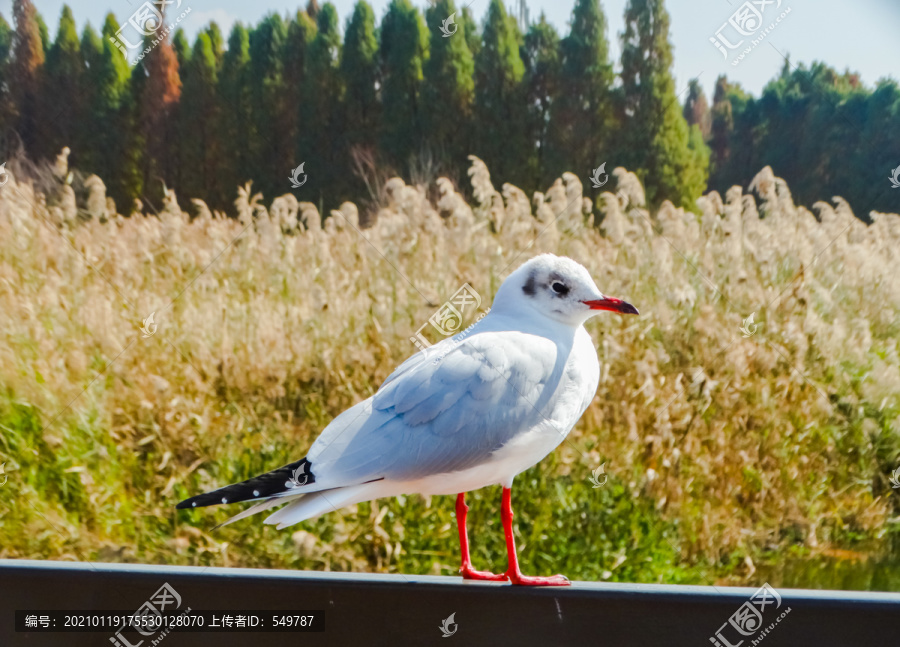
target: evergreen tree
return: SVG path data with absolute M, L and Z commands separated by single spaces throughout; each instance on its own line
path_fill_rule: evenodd
M 625 31 L 622 38 L 622 103 L 625 121 L 618 154 L 626 168 L 635 172 L 644 183 L 648 204 L 656 206 L 668 198 L 676 205 L 692 209 L 705 188 L 708 169 L 704 167 L 702 152 L 690 149 L 690 131 L 678 104 L 671 70 L 673 59 L 669 40 L 669 15 L 662 0 L 629 0 L 625 15 Z
M 14 33 L 7 21 L 0 14 L 0 153 L 5 159 L 9 151 L 8 131 L 14 127 L 15 108 L 13 103 L 11 83 L 11 56 L 13 47 Z
M 23 144 L 25 151 L 32 155 L 36 154 L 39 134 L 39 122 L 38 111 L 45 56 L 38 14 L 31 0 L 13 0 L 13 15 L 15 30 L 12 47 L 13 51 L 12 63 L 10 67 L 10 85 L 15 116 L 15 128 Z
M 210 206 L 222 209 L 229 205 L 238 187 L 252 178 L 252 158 L 250 146 L 255 139 L 255 127 L 253 121 L 251 96 L 249 31 L 238 21 L 230 32 L 227 49 L 223 56 L 222 68 L 218 86 L 219 103 L 222 108 L 219 121 L 219 138 L 222 149 L 220 168 L 222 195 L 210 196 Z
M 142 198 L 150 201 L 151 208 L 157 208 L 161 202 L 163 183 L 170 188 L 174 185 L 179 174 L 177 136 L 178 132 L 177 123 L 174 119 L 181 93 L 181 83 L 177 58 L 168 35 L 163 35 L 166 23 L 163 19 L 161 29 L 149 35 L 145 39 L 142 56 L 133 69 L 132 76 L 135 100 L 132 106 L 137 126 L 137 153 L 140 157 L 141 180 L 139 184 Z M 161 13 L 165 8 L 165 4 L 160 2 Z M 144 53 L 148 47 L 152 50 L 148 53 Z
M 310 81 L 309 58 L 310 50 L 317 31 L 316 25 L 305 11 L 298 11 L 295 17 L 288 25 L 284 57 L 284 86 L 287 111 L 285 115 L 285 137 L 292 145 L 293 154 L 290 163 L 290 168 L 296 167 L 308 152 L 310 119 L 314 119 L 314 106 L 307 101 Z M 314 175 L 321 181 L 322 175 Z M 306 188 L 307 193 L 311 187 Z
M 508 15 L 501 0 L 492 0 L 489 6 L 487 20 L 484 27 L 482 47 L 475 59 L 475 117 L 477 126 L 475 154 L 486 162 L 497 185 L 507 181 L 521 186 L 531 164 L 528 158 L 534 154 L 532 142 L 526 142 L 527 110 L 523 85 L 524 67 L 518 48 L 519 34 L 515 19 Z
M 381 150 L 389 161 L 401 172 L 407 172 L 412 155 L 419 153 L 424 131 L 424 118 L 421 102 L 424 63 L 428 50 L 428 33 L 418 10 L 407 0 L 392 0 L 381 25 L 380 36 L 380 47 L 383 69 L 382 108 L 385 116 L 381 130 Z
M 221 188 L 218 184 L 217 169 L 216 165 L 221 153 L 216 131 L 218 109 L 216 91 L 217 77 L 215 52 L 208 32 L 200 32 L 191 52 L 182 92 L 179 113 L 183 128 L 180 143 L 183 163 L 182 180 L 178 190 L 186 197 L 196 197 L 208 200 L 210 196 L 217 196 Z
M 717 78 L 711 114 L 710 140 L 711 152 L 711 184 L 717 186 L 721 184 L 722 174 L 730 156 L 730 140 L 734 127 L 733 109 L 728 96 L 728 82 L 724 75 Z
M 217 70 L 220 68 L 224 54 L 224 39 L 220 28 L 216 22 L 212 21 L 206 29 L 205 31 L 209 36 L 214 57 L 215 57 Z
M 100 36 L 92 26 L 88 22 L 82 31 L 80 42 L 80 47 L 82 59 L 84 66 L 87 70 L 100 64 L 102 56 L 103 45 Z
M 183 82 L 186 73 L 189 68 L 188 64 L 191 54 L 191 47 L 184 31 L 182 28 L 178 28 L 175 32 L 172 38 L 172 47 L 175 53 L 181 75 Z
M 183 115 L 183 95 L 176 104 L 172 107 L 171 118 L 174 123 L 176 135 L 174 142 L 173 158 L 167 182 L 181 195 L 188 199 L 197 197 L 202 199 L 203 195 L 193 195 L 185 191 L 186 175 L 190 174 L 189 163 L 190 154 L 185 143 L 190 139 L 195 125 Z M 191 71 L 190 61 L 191 57 L 191 47 L 183 28 L 178 28 L 172 36 L 172 46 L 178 65 L 178 71 L 183 93 L 185 87 L 191 83 L 189 78 Z
M 83 67 L 79 72 L 80 81 L 79 88 L 81 107 L 75 131 L 75 143 L 71 146 L 77 154 L 77 164 L 82 171 L 90 172 L 96 161 L 96 143 L 94 139 L 96 135 L 89 126 L 97 94 L 99 90 L 92 82 L 94 78 L 93 72 L 101 66 L 103 51 L 103 43 L 99 35 L 88 22 L 82 31 L 80 42 L 80 50 Z M 103 178 L 104 182 L 109 182 L 109 178 Z
M 697 79 L 692 79 L 689 83 L 688 95 L 685 101 L 683 111 L 683 115 L 689 126 L 697 125 L 705 141 L 710 137 L 711 129 L 711 116 L 707 100 L 704 92 Z
M 36 13 L 35 17 L 38 27 L 39 34 L 45 59 L 49 53 L 52 43 L 48 26 L 40 13 Z
M 85 45 L 90 39 L 82 38 L 86 61 L 90 63 L 84 77 L 87 90 L 87 106 L 81 128 L 85 145 L 82 157 L 83 171 L 97 174 L 106 183 L 108 194 L 114 199 L 121 210 L 127 213 L 131 201 L 139 194 L 135 190 L 140 183 L 136 155 L 131 149 L 135 142 L 135 123 L 131 109 L 129 87 L 130 67 L 124 55 L 111 41 L 120 27 L 113 14 L 108 13 L 102 29 L 102 37 L 98 41 L 100 48 L 99 54 L 87 54 L 94 49 Z
M 301 158 L 302 148 L 301 136 L 308 127 L 306 120 L 312 117 L 311 108 L 305 101 L 308 78 L 309 51 L 317 30 L 315 24 L 305 12 L 298 11 L 294 19 L 288 24 L 284 58 L 284 82 L 287 106 L 285 137 L 294 144 L 294 156 L 291 163 L 296 165 Z
M 445 19 L 457 11 L 453 0 L 437 0 L 426 12 L 426 20 L 431 38 L 430 55 L 424 67 L 424 81 L 422 100 L 427 139 L 433 151 L 444 164 L 445 168 L 465 168 L 473 143 L 471 135 L 474 97 L 474 61 L 465 38 L 465 22 L 457 23 L 457 31 L 462 33 L 444 37 L 440 29 Z
M 477 55 L 481 48 L 482 40 L 481 33 L 472 13 L 468 6 L 465 6 L 461 13 L 461 19 L 459 22 L 459 29 L 463 32 L 467 46 L 474 59 Z
M 609 133 L 613 131 L 611 117 L 612 108 L 611 91 L 613 76 L 612 67 L 608 59 L 607 22 L 598 0 L 577 0 L 574 8 L 570 33 L 560 43 L 561 68 L 558 100 L 554 108 L 553 121 L 554 128 L 551 134 L 551 166 L 557 177 L 564 171 L 572 171 L 583 177 L 604 161 L 617 162 L 610 157 Z
M 538 190 L 547 186 L 565 170 L 558 163 L 556 167 L 551 167 L 551 161 L 547 159 L 553 114 L 552 109 L 559 96 L 560 63 L 559 56 L 559 36 L 542 12 L 539 22 L 531 24 L 525 39 L 522 55 L 525 68 L 526 105 L 528 110 L 527 133 L 526 142 L 534 146 L 535 152 L 529 159 L 527 171 L 527 182 L 522 188 L 529 190 Z
M 288 105 L 288 95 L 285 89 L 283 56 L 287 32 L 284 20 L 277 14 L 268 14 L 250 34 L 250 93 L 255 140 L 251 142 L 252 160 L 250 176 L 254 181 L 254 189 L 261 191 L 268 198 L 284 192 L 286 174 L 293 168 L 294 144 L 285 136 L 291 120 L 290 112 L 293 107 Z
M 900 164 L 900 128 L 896 127 L 900 119 L 900 88 L 894 79 L 881 79 L 867 99 L 864 114 L 862 131 L 855 146 L 848 146 L 845 150 L 853 151 L 848 161 L 839 155 L 832 155 L 836 162 L 845 164 L 848 168 L 865 170 L 861 172 L 842 174 L 843 180 L 851 185 L 838 193 L 844 195 L 851 201 L 858 215 L 867 215 L 870 210 L 897 213 L 900 189 L 892 188 L 888 179 Z M 843 120 L 842 128 L 847 132 L 847 125 L 861 122 Z
M 345 89 L 343 112 L 345 122 L 347 150 L 351 153 L 355 150 L 366 150 L 373 154 L 377 141 L 377 130 L 379 126 L 380 108 L 376 86 L 379 82 L 379 56 L 373 8 L 364 0 L 358 0 L 347 26 L 340 66 L 341 75 Z
M 68 146 L 72 151 L 69 163 L 77 166 L 81 152 L 76 144 L 76 132 L 83 116 L 83 103 L 80 95 L 83 84 L 84 61 L 81 56 L 80 45 L 72 10 L 64 4 L 56 37 L 47 57 L 43 79 L 40 115 L 42 123 L 38 156 L 52 159 L 63 147 Z
M 318 12 L 316 33 L 309 50 L 308 69 L 304 85 L 304 104 L 308 110 L 304 112 L 303 131 L 299 160 L 306 163 L 305 170 L 311 182 L 303 189 L 306 194 L 317 194 L 316 202 L 326 199 L 333 200 L 337 197 L 335 193 L 342 181 L 347 167 L 343 134 L 344 125 L 340 112 L 342 93 L 342 81 L 339 69 L 341 53 L 341 41 L 339 32 L 337 11 L 332 3 L 326 2 Z

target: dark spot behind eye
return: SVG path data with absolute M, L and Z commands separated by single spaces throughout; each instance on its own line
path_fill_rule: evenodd
M 533 296 L 536 292 L 536 277 L 535 273 L 532 273 L 527 280 L 522 289 L 525 294 L 529 296 Z
M 552 290 L 562 296 L 568 294 L 569 288 L 564 284 L 558 281 L 554 281 L 551 285 Z

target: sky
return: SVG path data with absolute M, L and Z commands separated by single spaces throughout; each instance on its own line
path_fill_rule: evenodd
M 668 0 L 666 4 L 671 17 L 670 39 L 674 48 L 674 71 L 678 92 L 684 93 L 690 80 L 696 77 L 711 98 L 717 76 L 725 74 L 757 97 L 768 81 L 778 74 L 787 55 L 793 65 L 822 61 L 841 71 L 847 69 L 860 73 L 864 83 L 871 88 L 877 80 L 888 76 L 900 79 L 900 0 L 749 0 Z M 254 25 L 269 12 L 293 13 L 307 2 L 294 0 L 172 0 L 170 16 L 191 9 L 179 26 L 185 29 L 191 41 L 198 30 L 214 19 L 226 34 L 235 20 Z M 112 11 L 123 24 L 144 0 L 68 0 L 80 31 L 88 20 L 98 31 L 107 12 Z M 574 0 L 526 0 L 532 21 L 542 12 L 563 36 L 568 31 Z M 623 17 L 627 0 L 600 0 L 608 20 L 611 58 L 616 66 L 620 52 L 619 35 L 623 29 Z M 34 0 L 54 36 L 64 0 Z M 338 11 L 343 28 L 356 0 L 332 0 Z M 490 0 L 472 0 L 470 7 L 478 21 L 484 18 Z M 379 21 L 385 13 L 390 0 L 369 0 Z M 12 0 L 0 0 L 0 12 L 10 23 Z M 758 17 L 743 6 L 750 5 L 762 19 L 756 25 L 751 21 Z M 724 54 L 709 40 L 717 35 Z M 412 0 L 422 10 L 427 4 L 427 0 Z M 506 6 L 512 8 L 517 0 L 505 0 Z M 739 61 L 737 56 L 748 48 L 749 52 Z M 748 35 L 737 33 L 735 24 Z M 180 2 L 179 12 L 171 11 Z

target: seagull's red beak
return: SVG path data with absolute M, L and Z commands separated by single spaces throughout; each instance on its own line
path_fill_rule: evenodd
M 609 297 L 605 297 L 601 299 L 583 301 L 584 304 L 588 305 L 591 310 L 603 310 L 617 312 L 624 314 L 639 314 L 639 311 L 632 305 L 620 299 Z

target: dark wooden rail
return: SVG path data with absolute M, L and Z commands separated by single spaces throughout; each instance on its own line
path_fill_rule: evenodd
M 784 646 L 877 646 L 895 643 L 900 636 L 900 594 L 778 589 L 779 600 L 765 592 L 746 605 L 758 589 L 576 582 L 570 588 L 536 589 L 489 583 L 473 583 L 450 577 L 352 574 L 269 570 L 0 560 L 0 645 L 56 646 L 117 645 L 118 636 L 109 628 L 90 633 L 16 632 L 15 610 L 103 610 L 131 614 L 166 584 L 181 597 L 179 609 L 230 611 L 324 611 L 324 631 L 301 633 L 171 632 L 166 635 L 143 636 L 128 629 L 118 645 L 163 646 L 263 647 L 315 645 L 384 646 L 427 645 L 554 646 L 559 645 L 633 647 L 709 646 L 718 641 L 721 647 Z M 747 619 L 761 614 L 761 634 L 747 635 Z M 454 633 L 445 639 L 441 626 L 452 613 L 454 623 L 446 626 Z

